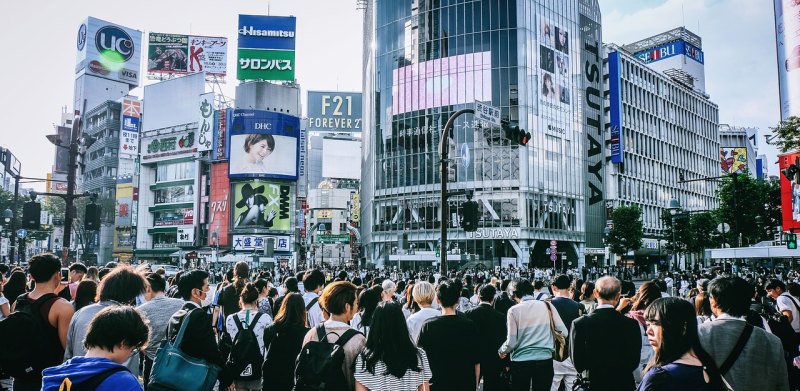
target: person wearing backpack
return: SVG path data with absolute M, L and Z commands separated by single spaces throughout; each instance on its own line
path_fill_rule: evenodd
M 306 272 L 303 278 L 303 282 L 305 290 L 303 297 L 306 304 L 306 311 L 307 313 L 309 326 L 312 328 L 324 322 L 322 311 L 319 301 L 320 299 L 319 294 L 322 290 L 325 283 L 325 276 L 319 269 L 314 269 Z
M 132 353 L 147 345 L 149 329 L 140 312 L 129 306 L 113 306 L 104 308 L 93 317 L 88 327 L 85 343 L 86 352 L 85 356 L 75 357 L 58 366 L 44 369 L 41 391 L 77 391 L 81 390 L 106 391 L 142 391 L 137 379 L 124 365 Z
M 796 368 L 792 363 L 792 359 L 800 353 L 798 346 L 800 343 L 800 302 L 797 296 L 797 292 L 798 288 L 797 284 L 790 283 L 788 288 L 781 280 L 771 280 L 765 288 L 769 296 L 775 300 L 778 312 L 787 318 L 792 329 L 793 333 L 787 330 L 786 333 L 775 332 L 782 340 L 786 355 L 789 381 L 792 390 L 800 389 L 800 369 Z
M 295 371 L 295 391 L 326 390 L 354 390 L 355 382 L 353 365 L 357 356 L 362 350 L 367 340 L 364 335 L 350 327 L 349 323 L 358 309 L 356 294 L 357 287 L 350 282 L 340 281 L 331 284 L 326 287 L 319 298 L 319 303 L 329 316 L 326 321 L 313 328 L 306 334 L 301 352 L 297 359 L 297 363 Z
M 304 338 L 309 329 L 307 325 L 307 319 L 304 302 L 300 293 L 290 292 L 283 299 L 283 303 L 279 308 L 273 323 L 264 330 L 263 340 L 267 353 L 262 368 L 262 376 L 263 380 L 262 389 L 273 391 L 292 391 L 294 384 L 294 377 L 295 361 L 301 350 Z
M 34 256 L 29 260 L 29 272 L 36 283 L 34 290 L 19 296 L 13 306 L 11 314 L 0 322 L 0 333 L 3 337 L 0 341 L 0 368 L 14 378 L 13 391 L 39 391 L 42 386 L 41 370 L 58 365 L 63 361 L 64 349 L 66 345 L 68 327 L 73 315 L 72 304 L 54 294 L 61 281 L 61 261 L 55 255 L 47 253 Z
M 226 364 L 229 372 L 233 375 L 235 388 L 244 391 L 260 391 L 262 384 L 262 364 L 264 360 L 264 329 L 272 323 L 270 316 L 258 311 L 259 290 L 254 283 L 247 283 L 241 292 L 240 303 L 242 310 L 229 316 L 226 320 L 226 330 L 234 342 Z

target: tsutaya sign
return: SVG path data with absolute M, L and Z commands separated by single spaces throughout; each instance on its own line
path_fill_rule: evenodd
M 520 238 L 520 229 L 515 227 L 509 228 L 480 228 L 474 232 L 467 232 L 467 239 L 516 239 Z

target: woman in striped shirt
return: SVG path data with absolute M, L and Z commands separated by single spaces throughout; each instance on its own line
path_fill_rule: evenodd
M 427 391 L 432 374 L 424 351 L 414 346 L 408 332 L 401 306 L 392 301 L 380 303 L 373 314 L 369 336 L 363 353 L 357 356 L 355 367 L 356 391 Z

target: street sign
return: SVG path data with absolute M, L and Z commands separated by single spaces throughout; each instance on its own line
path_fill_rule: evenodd
M 19 229 L 18 231 L 17 229 L 17 234 L 18 238 L 23 239 L 27 236 L 27 231 L 24 229 Z
M 502 126 L 501 123 L 500 114 L 501 112 L 499 108 L 477 101 L 475 101 L 475 114 L 476 119 L 482 121 L 491 123 L 498 126 Z
M 553 247 L 557 246 L 557 241 L 555 240 L 551 240 L 550 242 L 550 246 Z
M 550 260 L 554 262 L 558 259 L 558 254 L 556 252 L 552 252 L 550 255 Z
M 730 232 L 730 225 L 726 223 L 719 223 L 717 227 L 717 231 L 724 234 L 724 233 L 729 232 Z

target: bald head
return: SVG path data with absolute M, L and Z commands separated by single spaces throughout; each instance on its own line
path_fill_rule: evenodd
M 598 300 L 601 301 L 608 302 L 609 304 L 614 303 L 618 300 L 621 290 L 621 285 L 618 279 L 610 276 L 606 276 L 597 280 L 595 284 L 595 290 Z

